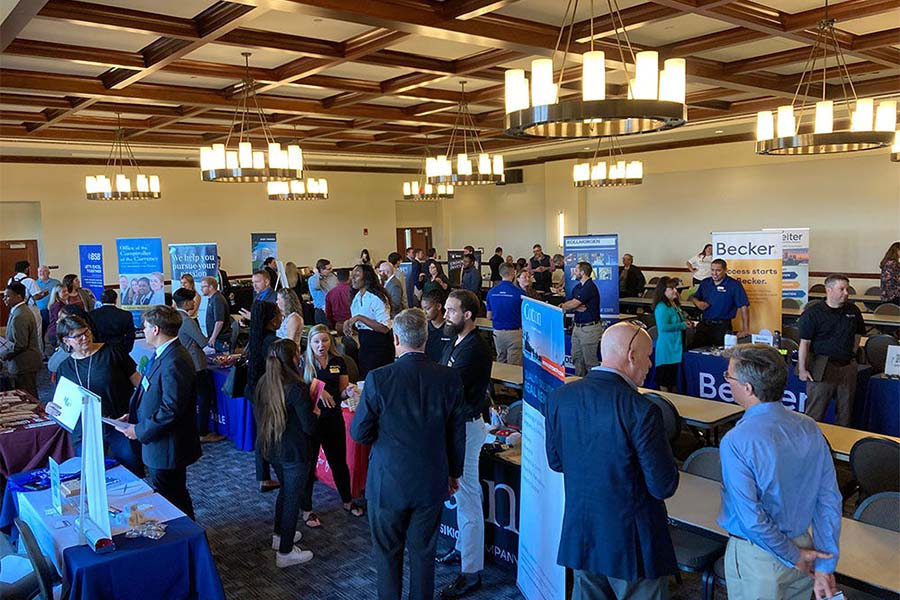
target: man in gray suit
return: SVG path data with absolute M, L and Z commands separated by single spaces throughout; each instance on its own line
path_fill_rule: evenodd
M 391 318 L 394 318 L 403 308 L 403 288 L 393 266 L 388 261 L 381 261 L 378 265 L 378 271 L 384 287 L 390 299 L 391 305 Z
M 5 336 L 6 343 L 0 353 L 0 359 L 7 361 L 7 368 L 13 379 L 13 387 L 24 391 L 38 399 L 37 374 L 42 365 L 42 358 L 39 343 L 39 329 L 33 314 L 25 302 L 27 293 L 24 284 L 12 280 L 4 291 L 4 302 L 10 310 Z

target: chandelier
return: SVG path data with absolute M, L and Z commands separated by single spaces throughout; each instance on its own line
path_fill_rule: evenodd
M 835 35 L 834 19 L 828 17 L 828 4 L 826 0 L 824 19 L 819 22 L 816 38 L 806 63 L 791 104 L 778 107 L 775 116 L 771 110 L 757 113 L 756 140 L 756 153 L 768 155 L 808 155 L 869 150 L 889 146 L 895 138 L 897 101 L 881 101 L 875 111 L 873 99 L 857 97 L 843 53 Z M 833 60 L 836 65 L 843 95 L 838 101 L 845 109 L 850 121 L 850 130 L 834 131 L 835 100 L 826 99 L 829 45 L 833 47 Z M 809 97 L 809 91 L 816 77 L 816 64 L 821 58 L 821 100 L 815 103 L 813 133 L 799 134 L 804 115 L 810 113 L 801 101 L 799 105 L 799 115 L 795 116 L 795 108 L 802 89 L 805 97 Z M 851 100 L 855 106 L 851 111 Z
M 895 133 L 894 140 L 891 150 L 890 160 L 893 162 L 900 162 L 900 131 Z
M 271 181 L 267 183 L 268 200 L 279 201 L 300 201 L 328 199 L 328 181 L 324 178 L 317 179 L 309 177 L 305 180 L 277 181 Z
M 402 185 L 403 199 L 409 201 L 424 201 L 444 199 L 452 199 L 454 196 L 454 186 L 451 184 L 446 184 L 442 183 L 436 184 L 427 183 L 427 179 L 423 164 L 415 180 L 409 181 L 404 181 Z M 425 155 L 427 160 L 429 152 L 428 146 L 426 145 Z
M 624 160 L 624 153 L 617 143 L 613 136 L 610 141 L 608 158 L 598 160 L 602 137 L 591 161 L 577 164 L 573 166 L 573 181 L 576 188 L 588 187 L 599 188 L 634 186 L 643 183 L 643 162 L 638 160 L 630 161 Z
M 241 85 L 239 101 L 235 108 L 231 125 L 226 141 L 201 148 L 201 173 L 203 181 L 234 183 L 251 183 L 294 180 L 302 178 L 303 160 L 301 147 L 294 143 L 285 148 L 275 142 L 256 97 L 256 85 L 250 74 L 249 65 L 250 52 L 243 52 L 246 73 Z M 251 111 L 255 113 L 266 142 L 266 150 L 254 149 L 249 137 Z M 235 129 L 239 133 L 232 146 Z
M 106 174 L 85 177 L 86 199 L 91 200 L 136 200 L 157 199 L 161 197 L 159 176 L 155 175 L 147 175 L 140 172 L 132 150 L 125 137 L 125 130 L 121 127 L 119 114 L 117 117 L 118 124 L 113 143 L 108 156 L 106 168 L 108 173 L 112 178 Z M 125 172 L 125 168 L 131 168 L 137 173 L 134 183 Z
M 450 186 L 464 186 L 496 184 L 504 180 L 504 164 L 502 154 L 491 155 L 484 151 L 474 120 L 468 108 L 468 104 L 465 98 L 465 89 L 466 81 L 461 81 L 461 97 L 455 122 L 446 153 L 435 157 L 427 157 L 425 163 L 425 182 L 434 186 L 444 184 Z M 477 156 L 477 171 L 473 171 L 473 163 L 469 152 L 473 156 Z
M 511 135 L 556 138 L 582 138 L 649 133 L 678 127 L 686 123 L 685 90 L 685 61 L 681 57 L 664 60 L 663 70 L 659 71 L 659 57 L 656 51 L 634 52 L 616 0 L 606 0 L 615 35 L 615 51 L 610 59 L 619 61 L 627 86 L 626 98 L 606 98 L 606 52 L 594 48 L 594 25 L 593 0 L 591 6 L 589 51 L 582 54 L 582 93 L 580 99 L 560 98 L 560 91 L 565 80 L 566 60 L 570 53 L 578 0 L 568 0 L 553 56 L 561 52 L 562 58 L 557 83 L 553 83 L 554 71 L 553 58 L 542 58 L 531 61 L 531 87 L 523 69 L 510 69 L 505 72 L 505 93 L 506 133 Z M 629 72 L 629 62 L 635 64 L 633 72 Z M 565 46 L 560 48 L 565 36 Z

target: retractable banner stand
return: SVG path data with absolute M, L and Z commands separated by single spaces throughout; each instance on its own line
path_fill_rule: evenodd
M 563 364 L 565 357 L 563 314 L 560 308 L 529 298 L 523 298 L 522 309 L 523 353 L 523 399 L 521 477 L 520 488 L 520 514 L 517 585 L 527 600 L 565 600 L 565 568 L 559 566 L 556 560 L 561 534 L 564 505 L 564 488 L 562 475 L 549 469 L 546 453 L 544 407 L 549 392 L 564 384 L 565 375 Z
M 782 231 L 725 232 L 713 232 L 712 237 L 714 259 L 724 259 L 728 265 L 728 274 L 742 283 L 750 304 L 750 332 L 757 333 L 764 329 L 773 332 L 782 328 L 782 270 L 783 260 Z M 736 332 L 741 328 L 740 313 L 731 324 Z
M 193 277 L 197 291 L 199 291 L 201 279 L 208 276 L 217 278 L 218 270 L 217 247 L 216 243 L 192 243 L 190 244 L 169 244 L 168 249 L 171 268 L 171 286 L 173 293 L 181 287 L 180 279 L 183 275 L 189 274 Z
M 104 290 L 104 275 L 102 245 L 98 244 L 92 244 L 88 245 L 79 245 L 80 271 L 80 278 L 82 287 L 90 289 L 94 296 L 99 300 Z
M 461 276 L 463 265 L 463 260 L 464 250 L 460 249 L 447 249 L 447 275 L 449 283 L 453 287 L 459 287 L 461 284 Z M 480 248 L 475 250 L 475 266 L 480 272 L 481 268 L 483 250 Z M 426 279 L 431 276 L 426 272 Z
M 132 312 L 136 326 L 140 326 L 140 314 L 150 306 L 165 304 L 162 243 L 160 238 L 129 238 L 116 240 L 122 307 Z
M 567 297 L 571 294 L 572 290 L 578 282 L 575 273 L 577 264 L 582 261 L 591 263 L 594 271 L 594 282 L 600 294 L 600 312 L 602 320 L 616 319 L 619 312 L 618 261 L 618 234 L 598 234 L 600 235 L 564 236 L 564 251 Z
M 265 260 L 270 257 L 277 257 L 277 242 L 275 233 L 251 233 L 251 267 L 254 272 L 262 268 Z
M 809 268 L 810 228 L 787 228 L 783 229 L 771 229 L 782 233 L 783 263 L 782 298 L 796 300 L 802 309 L 809 301 L 808 288 Z

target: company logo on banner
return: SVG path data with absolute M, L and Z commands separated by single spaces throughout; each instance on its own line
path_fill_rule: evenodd
M 810 228 L 790 228 L 788 229 L 767 229 L 763 231 L 778 231 L 782 232 L 783 258 L 783 269 L 782 298 L 787 298 L 797 300 L 801 308 L 809 302 L 808 288 L 809 266 Z
M 754 232 L 713 232 L 712 237 L 714 259 L 724 259 L 728 264 L 728 275 L 742 283 L 750 303 L 750 332 L 758 332 L 763 329 L 773 331 L 782 329 L 782 312 L 781 308 L 782 288 L 782 233 L 778 231 L 756 231 Z M 741 330 L 739 313 L 733 324 L 734 331 Z
M 90 289 L 94 296 L 99 300 L 104 290 L 104 275 L 102 251 L 102 245 L 96 244 L 79 245 L 80 269 L 80 275 L 81 285 L 85 288 Z
M 599 235 L 571 236 L 564 237 L 564 251 L 566 282 L 566 295 L 570 295 L 577 282 L 575 271 L 578 262 L 587 261 L 594 267 L 594 282 L 600 294 L 600 307 L 601 319 L 616 319 L 619 313 L 618 260 L 618 234 L 601 234 Z
M 116 240 L 117 249 L 119 280 L 122 307 L 132 311 L 136 326 L 140 326 L 140 312 L 150 305 L 165 304 L 162 244 L 160 238 L 129 238 Z
M 251 260 L 252 272 L 261 269 L 265 260 L 270 257 L 277 257 L 277 242 L 275 233 L 251 233 Z
M 464 250 L 447 249 L 447 275 L 450 285 L 455 287 L 461 285 L 461 278 Z M 475 266 L 479 273 L 481 269 L 483 249 L 479 248 L 475 250 Z M 425 272 L 427 278 L 431 277 L 429 273 Z
M 521 514 L 527 516 L 520 520 L 519 535 L 517 585 L 527 600 L 563 600 L 565 596 L 565 569 L 556 563 L 561 531 L 564 506 L 564 489 L 562 475 L 551 470 L 548 465 L 545 446 L 545 426 L 543 407 L 550 392 L 563 384 L 564 371 L 562 366 L 565 356 L 563 313 L 559 308 L 530 298 L 523 298 L 522 307 L 523 354 L 523 406 L 520 498 Z
M 193 244 L 169 244 L 168 249 L 171 268 L 171 286 L 173 292 L 181 287 L 180 280 L 184 274 L 189 274 L 194 278 L 196 290 L 200 290 L 200 280 L 205 277 L 217 277 L 218 272 L 217 245 L 213 243 L 195 243 Z

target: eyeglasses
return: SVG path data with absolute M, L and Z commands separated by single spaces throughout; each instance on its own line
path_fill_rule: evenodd
M 630 341 L 628 347 L 627 352 L 628 354 L 631 350 L 633 343 L 640 331 L 648 329 L 647 328 L 646 324 L 641 321 L 637 320 L 630 320 L 629 323 L 635 327 L 635 331 Z
M 735 377 L 729 374 L 727 370 L 722 373 L 724 379 L 728 381 L 732 381 L 732 380 L 736 381 L 740 381 Z
M 73 341 L 79 341 L 87 339 L 89 332 L 87 329 L 79 333 L 67 336 L 65 339 Z

